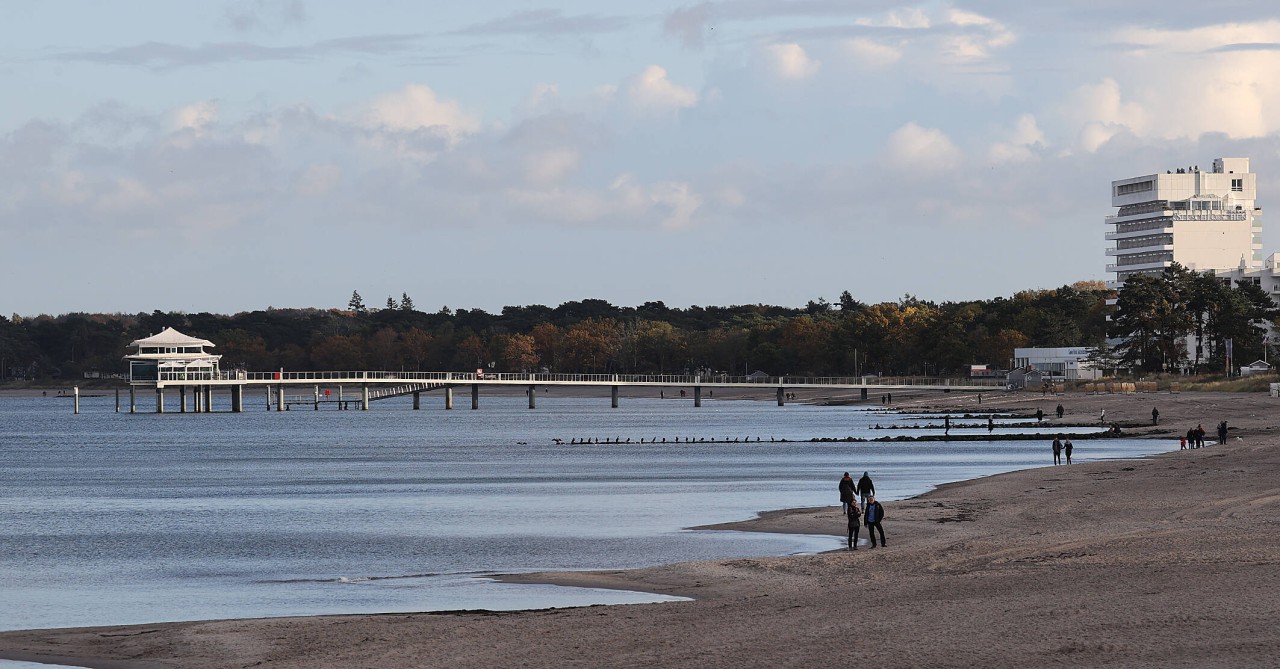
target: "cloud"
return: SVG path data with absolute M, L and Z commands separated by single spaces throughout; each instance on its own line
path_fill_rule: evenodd
M 844 47 L 853 58 L 855 64 L 864 69 L 878 69 L 886 67 L 895 63 L 902 59 L 903 53 L 902 49 L 867 38 L 852 38 L 844 42 Z
M 198 133 L 202 131 L 208 126 L 216 122 L 218 115 L 218 108 L 216 102 L 211 100 L 205 100 L 180 108 L 173 113 L 173 127 L 178 130 L 190 130 Z
M 453 33 L 463 35 L 492 35 L 515 34 L 538 35 L 576 35 L 613 32 L 625 29 L 632 23 L 628 17 L 593 15 L 566 16 L 559 10 L 541 9 L 519 12 L 508 16 L 469 26 Z
M 1105 79 L 1096 84 L 1087 84 L 1076 89 L 1065 107 L 1068 116 L 1072 118 L 1074 126 L 1080 128 L 1078 139 L 1081 147 L 1088 151 L 1093 152 L 1123 130 L 1142 132 L 1147 126 L 1148 113 L 1141 105 L 1123 99 L 1119 83 L 1113 79 Z
M 769 45 L 766 50 L 770 57 L 774 71 L 781 77 L 787 79 L 804 79 L 813 76 L 820 68 L 820 63 L 810 58 L 803 48 L 799 44 L 791 43 Z
M 691 89 L 676 84 L 669 79 L 665 69 L 657 65 L 649 65 L 639 74 L 628 81 L 625 87 L 626 96 L 629 103 L 640 111 L 659 113 L 673 111 L 694 106 L 698 101 L 698 94 Z
M 1007 163 L 1024 162 L 1035 157 L 1035 149 L 1044 147 L 1047 143 L 1046 137 L 1039 127 L 1034 116 L 1030 114 L 1022 114 L 1016 119 L 1005 140 L 992 144 L 988 151 L 988 159 L 994 163 Z
M 307 21 L 307 15 L 303 3 L 299 0 L 242 0 L 225 7 L 224 16 L 227 24 L 236 32 L 247 32 L 259 29 L 276 29 L 280 27 L 301 25 Z
M 380 97 L 369 105 L 367 117 L 370 124 L 377 127 L 397 131 L 431 130 L 439 132 L 454 138 L 477 131 L 481 125 L 478 120 L 464 113 L 456 101 L 439 98 L 431 88 L 421 84 L 409 84 L 400 90 Z
M 304 45 L 274 47 L 240 41 L 205 44 L 195 47 L 155 42 L 104 50 L 63 52 L 50 56 L 49 60 L 142 67 L 159 70 L 193 67 L 226 62 L 308 61 L 340 54 L 384 55 L 408 52 L 419 47 L 419 43 L 424 36 L 420 34 L 381 34 L 325 40 Z
M 933 172 L 953 168 L 959 164 L 963 156 L 961 151 L 944 132 L 935 128 L 925 128 L 913 122 L 908 122 L 890 134 L 886 143 L 885 156 L 890 165 L 904 171 L 917 170 L 925 172 Z

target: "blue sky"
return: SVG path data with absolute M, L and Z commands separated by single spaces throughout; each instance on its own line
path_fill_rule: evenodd
M 860 300 L 983 298 L 1104 278 L 1109 180 L 1236 156 L 1251 157 L 1264 210 L 1280 190 L 1280 17 L 1269 2 L 1135 1 L 1108 8 L 1093 2 L 929 2 L 728 0 L 702 3 L 320 2 L 275 1 L 90 3 L 50 1 L 0 4 L 0 154 L 1 314 L 168 310 L 230 312 L 269 307 L 343 307 L 354 288 L 372 305 L 407 292 L 420 308 L 485 308 L 598 297 L 625 306 L 658 299 L 675 306 L 761 302 L 796 306 L 848 290 Z M 1263 253 L 1280 250 L 1280 227 L 1270 225 Z

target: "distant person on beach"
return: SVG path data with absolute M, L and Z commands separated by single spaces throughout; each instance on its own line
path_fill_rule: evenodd
M 871 548 L 876 547 L 875 533 L 879 530 L 880 540 L 880 544 L 882 547 L 887 545 L 881 523 L 884 517 L 884 513 L 883 508 L 880 503 L 876 501 L 874 495 L 869 498 L 865 508 L 865 512 L 864 521 L 867 526 Z
M 851 503 L 846 511 L 848 536 L 847 541 L 848 549 L 857 550 L 858 537 L 860 530 L 860 519 L 861 511 L 856 503 Z
M 1100 423 L 1101 423 L 1105 424 L 1106 420 L 1105 415 L 1106 417 L 1106 410 L 1102 409 L 1100 416 Z
M 1060 419 L 1063 417 L 1065 411 L 1063 405 L 1058 404 L 1056 408 L 1057 417 Z
M 991 433 L 994 428 L 994 424 L 993 419 L 990 415 L 988 418 L 987 425 L 988 432 Z
M 1037 419 L 1038 423 L 1039 422 L 1043 420 L 1044 413 L 1042 409 L 1038 408 L 1037 409 L 1035 415 Z
M 1202 448 L 1205 446 L 1204 439 L 1206 432 L 1204 429 L 1202 424 L 1198 424 L 1195 432 L 1197 448 Z
M 892 404 L 892 393 L 888 393 L 887 395 L 887 399 L 888 403 Z
M 1070 439 L 1068 437 L 1063 444 L 1063 451 L 1065 456 L 1066 464 L 1070 465 L 1072 461 L 1071 459 L 1072 457 L 1073 445 Z
M 1152 424 L 1153 426 L 1158 424 L 1158 420 L 1159 414 L 1158 408 L 1153 408 L 1151 413 L 1152 415 Z
M 1227 421 L 1223 421 L 1219 423 L 1217 430 L 1219 445 L 1225 445 L 1229 430 Z
M 1052 443 L 1052 450 L 1054 465 L 1061 465 L 1061 453 L 1062 449 L 1061 434 L 1057 437 L 1055 437 Z
M 944 416 L 944 434 L 949 434 L 950 426 L 950 416 Z
M 842 504 L 842 511 L 847 514 L 854 500 L 855 486 L 853 481 L 849 473 L 845 472 L 840 480 L 838 485 L 839 497 Z
M 856 489 L 859 494 L 862 505 L 865 506 L 868 502 L 869 498 L 873 497 L 875 493 L 874 485 L 868 473 L 864 471 L 863 475 L 856 484 Z

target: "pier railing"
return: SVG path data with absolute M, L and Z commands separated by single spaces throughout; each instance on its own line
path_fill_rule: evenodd
M 411 382 L 445 384 L 479 383 L 508 384 L 651 385 L 682 386 L 707 385 L 728 385 L 786 387 L 815 386 L 928 386 L 934 388 L 952 386 L 1004 388 L 1005 382 L 1001 379 L 978 379 L 902 376 L 809 377 L 803 376 L 738 376 L 718 374 L 681 375 L 517 373 L 370 371 L 300 371 L 249 372 L 241 370 L 225 370 L 216 372 L 160 372 L 159 380 L 165 382 L 196 381 L 244 381 L 257 383 L 284 382 L 325 382 L 348 383 L 371 382 Z

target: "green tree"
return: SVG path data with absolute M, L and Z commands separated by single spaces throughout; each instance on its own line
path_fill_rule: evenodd
M 361 316 L 365 315 L 367 311 L 366 307 L 358 291 L 353 291 L 353 292 L 348 304 L 348 309 L 355 313 L 356 315 Z
M 400 310 L 409 312 L 416 311 L 413 300 L 404 291 L 399 306 Z

